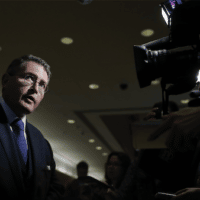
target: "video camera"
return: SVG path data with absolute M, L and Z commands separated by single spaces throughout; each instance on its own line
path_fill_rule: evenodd
M 168 101 L 169 95 L 178 95 L 192 90 L 197 85 L 197 77 L 200 67 L 200 25 L 197 24 L 200 22 L 200 1 L 190 0 L 168 0 L 160 4 L 162 15 L 170 31 L 169 36 L 165 37 L 140 45 L 134 45 L 133 49 L 134 53 L 136 70 L 140 88 L 146 87 L 150 85 L 151 81 L 161 77 L 162 96 L 163 108 L 163 115 L 168 114 Z M 174 192 L 187 187 L 193 187 L 194 183 L 195 175 L 199 160 L 193 157 L 196 150 L 185 152 L 187 153 L 176 152 L 172 157 L 166 149 L 148 149 L 144 151 L 139 163 L 139 167 L 149 174 L 167 184 L 165 188 L 169 192 Z M 166 84 L 171 84 L 167 89 Z M 192 173 L 188 173 L 189 170 Z
M 139 84 L 141 88 L 151 85 L 151 81 L 161 77 L 162 96 L 163 106 L 163 115 L 168 114 L 168 101 L 169 95 L 178 95 L 192 90 L 196 85 L 198 72 L 200 68 L 200 40 L 199 36 L 200 32 L 200 27 L 198 24 L 200 20 L 199 10 L 200 12 L 200 1 L 190 0 L 168 0 L 161 4 L 160 4 L 162 15 L 170 31 L 169 36 L 141 45 L 134 45 L 134 51 L 135 63 Z M 166 88 L 166 84 L 172 84 L 167 89 Z

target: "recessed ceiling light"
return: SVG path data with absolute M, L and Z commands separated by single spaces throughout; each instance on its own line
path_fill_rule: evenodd
M 81 5 L 86 5 L 92 2 L 94 0 L 79 0 L 79 3 L 83 4 Z
M 151 85 L 157 85 L 161 82 L 158 80 L 153 80 L 155 81 L 151 81 Z
M 0 47 L 0 52 L 2 49 L 2 47 Z
M 72 119 L 68 119 L 67 122 L 71 124 L 74 124 L 75 122 L 76 121 Z
M 61 41 L 63 44 L 67 44 L 68 45 L 73 43 L 73 39 L 68 37 L 65 37 L 61 39 Z
M 109 153 L 104 153 L 106 152 L 102 153 L 102 156 L 107 156 L 108 154 Z
M 99 87 L 99 85 L 97 84 L 90 84 L 89 87 L 91 89 L 98 89 Z
M 181 103 L 184 104 L 190 103 L 188 102 L 191 100 L 188 99 L 184 99 L 186 100 L 181 100 Z
M 93 139 L 89 139 L 89 140 L 90 143 L 94 143 L 96 141 Z
M 142 31 L 141 34 L 141 35 L 145 37 L 149 37 L 153 35 L 154 33 L 155 32 L 151 29 L 146 29 Z
M 97 146 L 96 148 L 97 150 L 101 150 L 103 148 L 101 146 Z

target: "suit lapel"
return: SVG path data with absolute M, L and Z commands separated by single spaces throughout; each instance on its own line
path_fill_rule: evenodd
M 22 186 L 23 190 L 25 190 L 23 180 L 23 178 L 20 167 L 20 161 L 19 161 L 16 149 L 16 146 L 13 140 L 12 135 L 13 134 L 10 129 L 10 125 L 8 124 L 6 116 L 1 105 L 0 106 L 0 143 L 3 147 L 4 149 L 9 162 L 10 167 L 15 180 L 16 180 L 17 186 L 20 186 L 18 185 L 19 183 L 21 188 Z
M 42 185 L 41 181 L 44 181 L 41 173 L 45 167 L 45 160 L 43 154 L 44 153 L 43 150 L 41 141 L 41 137 L 38 133 L 37 129 L 27 122 L 26 124 L 27 126 L 27 133 L 29 140 L 29 142 L 32 154 L 32 162 L 33 170 L 34 186 L 34 190 L 36 189 L 38 185 Z M 34 193 L 36 192 L 35 190 Z

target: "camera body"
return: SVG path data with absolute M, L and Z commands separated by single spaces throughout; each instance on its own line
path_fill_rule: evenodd
M 151 82 L 161 77 L 161 85 L 163 93 L 165 92 L 166 102 L 163 108 L 164 114 L 166 114 L 167 100 L 170 95 L 176 95 L 188 92 L 192 90 L 196 86 L 197 78 L 197 74 L 200 68 L 200 42 L 199 37 L 200 31 L 200 27 L 197 22 L 200 21 L 200 17 L 199 13 L 200 7 L 200 1 L 192 0 L 188 1 L 178 0 L 168 0 L 161 4 L 163 17 L 168 23 L 168 27 L 170 30 L 169 36 L 165 37 L 140 45 L 134 45 L 133 50 L 134 50 L 135 64 L 138 79 L 140 87 L 141 88 L 151 85 Z M 167 89 L 166 84 L 171 84 Z M 163 96 L 163 103 L 164 101 L 164 94 Z

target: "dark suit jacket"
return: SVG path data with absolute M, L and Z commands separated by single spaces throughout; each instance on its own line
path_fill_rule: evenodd
M 16 146 L 12 138 L 10 127 L 7 121 L 7 118 L 0 103 L 0 191 L 1 199 L 5 198 L 9 200 L 15 199 L 38 200 L 58 200 L 64 192 L 64 187 L 60 184 L 56 178 L 55 171 L 55 164 L 51 147 L 47 140 L 43 137 L 40 131 L 31 124 L 27 123 L 26 127 L 26 131 L 29 144 L 29 149 L 31 153 L 32 161 L 32 168 L 33 172 L 30 190 L 25 198 L 26 190 L 26 184 L 23 178 L 22 172 L 20 166 L 19 156 L 17 155 Z

